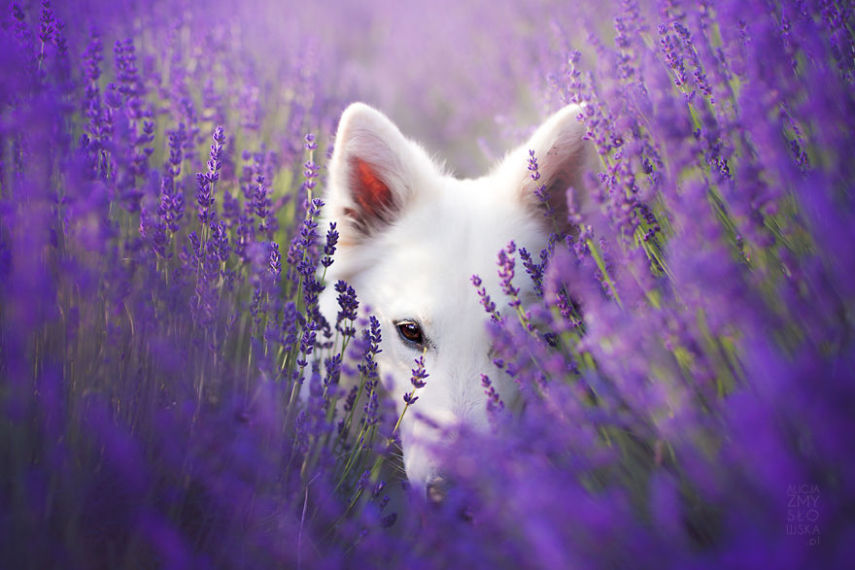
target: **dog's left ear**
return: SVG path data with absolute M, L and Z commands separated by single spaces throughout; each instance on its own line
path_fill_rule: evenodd
M 421 147 L 404 137 L 397 127 L 382 113 L 363 103 L 353 103 L 345 110 L 339 122 L 330 169 L 329 181 L 325 197 L 328 219 L 337 222 L 341 246 L 358 245 L 379 233 L 398 219 L 415 194 L 420 176 L 435 167 Z
M 576 222 L 569 219 L 570 205 L 577 214 L 582 215 L 592 206 L 586 181 L 588 173 L 598 169 L 598 162 L 594 145 L 585 139 L 586 127 L 578 118 L 584 109 L 578 105 L 570 105 L 553 114 L 536 130 L 527 143 L 519 147 L 506 158 L 501 167 L 509 178 L 516 181 L 514 191 L 518 193 L 516 198 L 533 212 L 550 212 L 553 219 L 549 229 L 564 232 L 572 231 Z M 530 151 L 534 151 L 534 157 L 537 161 L 540 178 L 532 181 L 529 165 Z

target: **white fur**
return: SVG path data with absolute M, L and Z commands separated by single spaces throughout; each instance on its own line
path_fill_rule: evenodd
M 481 178 L 459 180 L 445 173 L 420 146 L 405 138 L 387 117 L 365 104 L 351 104 L 341 117 L 330 167 L 325 212 L 328 221 L 336 221 L 340 234 L 339 248 L 326 278 L 330 283 L 343 278 L 354 287 L 362 304 L 369 306 L 381 321 L 383 340 L 378 360 L 382 378 L 393 378 L 392 395 L 401 412 L 403 394 L 412 390 L 410 379 L 414 361 L 422 352 L 401 340 L 394 322 L 405 319 L 418 321 L 429 342 L 423 356 L 429 375 L 426 386 L 417 392 L 419 399 L 406 414 L 401 426 L 404 466 L 412 485 L 422 488 L 442 471 L 429 449 L 440 432 L 418 418 L 419 413 L 446 428 L 462 422 L 479 429 L 487 428 L 486 398 L 479 373 L 488 373 L 507 405 L 516 398 L 514 383 L 496 369 L 488 355 L 491 343 L 484 323 L 488 319 L 469 278 L 478 273 L 500 310 L 508 311 L 499 286 L 496 262 L 498 252 L 512 240 L 536 256 L 544 245 L 551 224 L 544 216 L 527 169 L 529 148 L 535 150 L 543 177 L 537 184 L 552 184 L 549 201 L 559 213 L 559 222 L 566 222 L 565 190 L 569 184 L 577 188 L 573 196 L 582 197 L 582 178 L 592 161 L 591 146 L 583 142 L 584 127 L 576 120 L 580 107 L 566 107 L 549 118 L 526 143 L 508 155 L 496 168 Z M 358 190 L 353 174 L 357 159 L 366 163 L 389 190 L 395 204 L 393 208 L 364 211 L 354 197 Z M 335 323 L 336 299 L 329 286 L 321 302 L 327 317 Z M 518 261 L 515 285 L 522 288 L 523 296 L 530 294 L 531 282 Z

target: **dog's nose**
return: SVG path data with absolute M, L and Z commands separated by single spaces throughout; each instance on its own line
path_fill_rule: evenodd
M 447 479 L 441 476 L 434 476 L 427 482 L 426 489 L 426 497 L 429 502 L 436 504 L 440 504 L 446 499 L 449 486 Z
M 426 483 L 426 497 L 428 502 L 438 507 L 442 506 L 444 508 L 451 505 L 445 505 L 448 499 L 448 495 L 453 485 L 446 477 L 440 476 L 434 476 Z M 470 509 L 465 504 L 454 507 L 460 520 L 471 523 L 474 519 Z

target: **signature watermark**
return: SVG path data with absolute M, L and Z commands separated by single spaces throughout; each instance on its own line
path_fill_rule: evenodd
M 787 510 L 786 535 L 805 539 L 810 546 L 818 546 L 821 542 L 821 533 L 819 521 L 820 517 L 820 490 L 818 485 L 809 483 L 789 484 L 787 490 Z

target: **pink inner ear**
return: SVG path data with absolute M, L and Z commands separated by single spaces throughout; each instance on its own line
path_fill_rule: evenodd
M 389 188 L 377 175 L 368 163 L 358 158 L 353 158 L 354 197 L 364 217 L 370 219 L 384 219 L 385 212 L 393 206 L 392 194 Z

